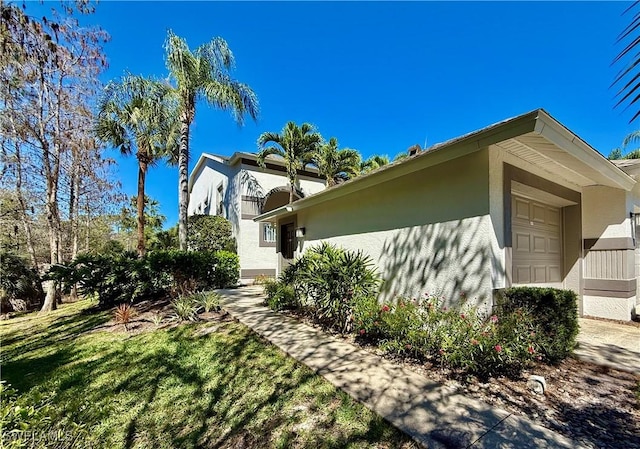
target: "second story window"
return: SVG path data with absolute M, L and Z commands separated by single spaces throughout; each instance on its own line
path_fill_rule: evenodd
M 217 204 L 216 214 L 220 216 L 223 216 L 223 207 L 224 203 L 223 190 L 223 186 L 221 183 L 218 187 L 217 192 L 217 200 L 216 204 Z

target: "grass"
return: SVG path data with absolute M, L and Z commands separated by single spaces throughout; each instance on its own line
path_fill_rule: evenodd
M 2 379 L 18 391 L 17 403 L 25 406 L 44 402 L 50 428 L 65 432 L 74 431 L 74 447 L 140 448 L 245 447 L 323 447 L 414 447 L 409 439 L 372 412 L 238 323 L 233 322 L 215 323 L 218 328 L 215 332 L 197 332 L 212 323 L 185 324 L 171 329 L 150 331 L 133 336 L 123 332 L 107 332 L 99 328 L 112 317 L 108 312 L 90 313 L 91 302 L 81 301 L 48 314 L 33 314 L 0 322 L 0 337 L 2 344 Z

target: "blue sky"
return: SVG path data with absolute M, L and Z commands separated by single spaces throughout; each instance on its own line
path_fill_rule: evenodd
M 631 115 L 613 107 L 615 90 L 608 88 L 620 67 L 611 67 L 611 62 L 621 47 L 614 41 L 631 17 L 621 15 L 628 2 L 416 2 L 399 3 L 367 2 L 100 2 L 95 14 L 82 19 L 83 23 L 99 25 L 112 36 L 105 48 L 110 66 L 102 78 L 106 81 L 119 76 L 126 70 L 136 74 L 166 76 L 163 45 L 168 28 L 186 39 L 192 49 L 218 35 L 226 39 L 236 58 L 235 78 L 249 84 L 259 96 L 261 113 L 257 123 L 249 122 L 240 129 L 229 114 L 199 104 L 192 132 L 192 167 L 202 151 L 228 155 L 236 151 L 255 151 L 257 135 L 265 131 L 279 131 L 288 120 L 312 122 L 325 137 L 337 136 L 341 146 L 358 149 L 365 157 L 374 154 L 395 155 L 416 143 L 432 145 L 541 106 L 606 156 L 635 126 L 627 124 Z M 147 175 L 147 194 L 159 201 L 169 227 L 177 222 L 177 169 L 158 166 Z M 136 194 L 136 159 L 119 159 L 119 175 L 126 194 Z M 31 14 L 58 3 L 28 3 L 27 10 Z

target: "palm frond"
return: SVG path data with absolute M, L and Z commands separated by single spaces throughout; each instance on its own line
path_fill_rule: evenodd
M 611 86 L 620 85 L 622 86 L 615 95 L 618 100 L 614 107 L 614 109 L 626 103 L 625 110 L 635 105 L 640 98 L 640 93 L 637 93 L 640 88 L 640 74 L 636 72 L 640 66 L 640 51 L 637 51 L 640 46 L 640 36 L 637 35 L 640 28 L 640 12 L 635 12 L 629 24 L 619 35 L 616 41 L 617 45 L 627 41 L 625 46 L 614 59 L 612 64 L 622 63 L 628 59 L 622 70 L 618 72 Z M 637 9 L 639 3 L 637 0 L 625 10 L 623 15 Z M 629 122 L 630 124 L 640 116 L 640 108 L 635 108 L 636 110 Z

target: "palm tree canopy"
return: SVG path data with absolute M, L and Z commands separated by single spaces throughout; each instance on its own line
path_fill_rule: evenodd
M 176 152 L 178 141 L 177 104 L 170 99 L 169 92 L 169 86 L 160 82 L 133 75 L 126 75 L 118 81 L 108 83 L 99 101 L 97 121 L 95 127 L 96 136 L 102 141 L 112 145 L 124 154 L 138 153 L 143 152 L 149 157 L 149 163 L 153 162 L 159 157 L 168 156 Z
M 361 157 L 358 151 L 349 148 L 339 149 L 337 139 L 333 136 L 328 143 L 322 144 L 312 160 L 322 175 L 326 177 L 328 186 L 331 186 L 348 180 L 358 175 L 360 171 Z
M 360 168 L 362 173 L 364 173 L 377 169 L 390 163 L 389 157 L 386 155 L 375 155 L 362 162 Z
M 261 166 L 264 166 L 266 157 L 270 155 L 277 155 L 283 158 L 287 167 L 287 171 L 290 177 L 306 166 L 314 161 L 314 157 L 322 141 L 322 137 L 310 123 L 304 123 L 299 126 L 294 122 L 290 121 L 285 125 L 280 134 L 271 132 L 266 132 L 260 135 L 257 142 L 259 147 L 258 162 Z
M 307 165 L 313 163 L 315 155 L 323 139 L 321 135 L 315 131 L 314 126 L 306 122 L 299 126 L 294 122 L 290 121 L 285 125 L 280 134 L 271 132 L 266 132 L 260 135 L 258 139 L 258 143 L 259 151 L 257 159 L 259 165 L 264 167 L 266 158 L 270 155 L 278 155 L 284 159 L 287 175 L 291 188 L 289 202 L 293 202 L 294 195 L 293 194 L 299 170 L 303 169 Z
M 640 143 L 640 130 L 636 130 L 628 134 L 623 140 L 622 147 L 616 148 L 611 152 L 607 158 L 610 160 L 629 159 L 640 159 L 640 148 L 636 148 L 628 151 L 628 146 L 635 144 Z
M 243 125 L 245 115 L 249 115 L 253 120 L 257 119 L 259 109 L 257 96 L 249 86 L 231 78 L 230 73 L 235 63 L 233 55 L 227 43 L 223 38 L 217 37 L 199 47 L 193 52 L 189 49 L 186 40 L 169 31 L 165 46 L 167 54 L 166 63 L 171 75 L 174 79 L 176 92 L 182 107 L 182 112 L 189 123 L 193 120 L 195 113 L 195 105 L 198 100 L 203 99 L 215 107 L 231 112 L 237 122 Z

